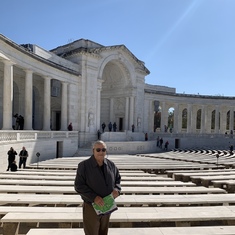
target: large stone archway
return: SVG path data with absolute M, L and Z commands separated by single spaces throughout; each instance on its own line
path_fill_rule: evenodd
M 105 122 L 107 124 L 111 122 L 113 125 L 114 121 L 117 125 L 117 131 L 124 131 L 128 126 L 128 119 L 129 113 L 125 111 L 127 110 L 126 103 L 126 97 L 130 96 L 129 89 L 132 86 L 130 77 L 130 73 L 128 70 L 119 60 L 113 60 L 108 62 L 105 66 L 103 70 L 102 78 L 103 84 L 102 82 L 101 99 L 101 112 L 100 117 L 101 123 Z

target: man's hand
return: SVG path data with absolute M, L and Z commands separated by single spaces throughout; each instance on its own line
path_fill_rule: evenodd
M 119 196 L 119 193 L 115 188 L 112 193 L 113 197 L 116 198 Z
M 94 200 L 94 203 L 98 205 L 99 206 L 104 206 L 104 202 L 102 198 L 103 197 L 97 196 L 96 196 Z

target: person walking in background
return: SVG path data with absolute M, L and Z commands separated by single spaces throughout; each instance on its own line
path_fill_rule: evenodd
M 160 145 L 159 146 L 162 150 L 163 140 L 161 137 L 159 143 Z
M 18 130 L 19 130 L 19 123 L 20 121 L 18 113 L 17 113 L 13 116 L 16 118 L 15 123 L 15 128 L 13 129 Z
M 110 214 L 101 215 L 97 215 L 93 207 L 92 202 L 99 206 L 104 206 L 104 202 L 103 198 L 111 194 L 115 200 L 120 194 L 121 190 L 121 184 L 120 186 L 121 178 L 118 168 L 116 166 L 111 160 L 105 158 L 107 151 L 107 147 L 104 142 L 99 140 L 93 144 L 93 153 L 91 157 L 83 161 L 78 164 L 77 172 L 74 184 L 75 191 L 80 194 L 84 202 L 83 205 L 83 226 L 85 235 L 107 235 L 108 233 Z
M 112 130 L 112 123 L 110 122 L 108 126 L 109 130 L 110 133 Z
M 67 127 L 68 131 L 72 131 L 73 129 L 72 123 L 69 123 L 68 128 Z
M 229 147 L 230 153 L 231 156 L 233 153 L 233 148 L 234 148 L 232 143 Z
M 145 133 L 145 141 L 148 141 L 148 133 Z
M 7 170 L 8 172 L 10 168 L 12 163 L 15 161 L 15 157 L 17 154 L 17 153 L 13 148 L 12 146 L 8 152 L 7 151 L 8 157 L 8 166 Z
M 102 132 L 104 133 L 106 126 L 105 122 L 103 122 L 102 125 Z
M 28 153 L 25 147 L 22 147 L 22 149 L 19 154 L 20 159 L 19 160 L 19 167 L 20 169 L 23 163 L 23 168 L 26 168 L 26 163 L 28 155 Z
M 160 141 L 159 135 L 157 138 L 157 142 L 156 146 L 159 147 Z
M 113 130 L 115 133 L 117 129 L 117 125 L 115 121 L 113 124 Z
M 24 117 L 21 115 L 19 115 L 19 129 L 22 130 L 24 129 Z
M 169 143 L 167 140 L 165 143 L 164 150 L 166 150 L 167 152 Z
M 101 133 L 99 129 L 97 132 L 97 137 L 99 141 L 101 138 Z
M 132 131 L 133 133 L 135 129 L 135 125 L 133 124 L 132 124 Z

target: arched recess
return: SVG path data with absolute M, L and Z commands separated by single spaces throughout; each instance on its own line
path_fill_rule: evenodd
M 161 124 L 161 106 L 159 106 L 160 102 L 157 100 L 155 100 L 154 103 L 154 132 L 158 131 L 159 130 L 160 132 Z
M 212 111 L 211 120 L 211 130 L 213 130 L 213 132 L 216 128 L 216 110 L 214 110 Z M 218 114 L 218 120 L 219 118 L 218 123 L 218 127 L 217 127 L 219 131 L 220 129 L 220 111 Z
M 199 130 L 201 129 L 201 117 L 202 111 L 200 108 L 198 111 L 197 109 L 196 123 L 196 129 Z
M 117 131 L 121 131 L 125 130 L 125 126 L 129 123 L 126 123 L 128 119 L 126 115 L 131 115 L 129 114 L 129 109 L 127 114 L 126 110 L 130 108 L 130 104 L 125 101 L 130 97 L 133 87 L 133 80 L 131 77 L 131 72 L 127 67 L 117 55 L 113 55 L 106 58 L 105 62 L 108 62 L 106 64 L 102 63 L 100 71 L 102 71 L 101 78 L 103 82 L 102 83 L 101 95 L 100 124 L 104 122 L 106 123 L 106 125 L 110 122 L 113 124 L 115 121 L 117 125 Z M 116 59 L 109 60 L 114 57 Z
M 214 110 L 212 111 L 211 120 L 211 130 L 214 130 L 215 128 L 215 120 L 216 110 Z
M 188 130 L 187 129 L 188 115 L 187 108 L 184 108 L 182 111 L 182 129 Z
M 174 107 L 172 107 L 168 109 L 168 126 L 166 127 L 169 132 L 172 133 L 174 126 L 174 109 L 175 111 Z
M 131 87 L 135 85 L 134 72 L 134 68 L 133 64 L 129 62 L 129 60 L 125 58 L 122 54 L 118 53 L 114 53 L 116 54 L 112 54 L 104 58 L 100 63 L 98 75 L 98 78 L 101 79 L 103 78 L 103 75 L 105 67 L 111 62 L 116 64 L 119 68 L 126 76 Z
M 230 129 L 230 116 L 231 114 L 230 109 L 226 114 L 226 131 Z

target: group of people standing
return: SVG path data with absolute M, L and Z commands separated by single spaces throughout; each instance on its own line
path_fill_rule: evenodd
M 115 133 L 117 130 L 117 125 L 115 121 L 113 124 L 110 122 L 109 121 L 108 128 L 109 132 L 111 132 L 113 130 Z M 102 131 L 104 134 L 106 126 L 105 122 L 104 121 L 101 126 L 102 127 Z
M 7 151 L 8 159 L 8 164 L 7 171 L 17 171 L 16 157 L 17 153 L 12 146 L 8 152 Z M 19 154 L 19 167 L 20 169 L 23 164 L 23 168 L 26 168 L 26 163 L 28 155 L 28 152 L 25 147 L 22 147 L 22 149 Z
M 13 129 L 16 130 L 23 130 L 24 128 L 24 117 L 22 115 L 18 115 L 18 113 L 17 113 L 13 116 L 16 118 L 15 123 L 15 125 L 13 125 Z
M 113 130 L 115 133 L 117 130 L 117 125 L 115 121 L 113 124 L 110 122 L 109 121 L 108 128 L 109 132 L 111 132 Z M 105 132 L 106 125 L 104 121 L 101 125 L 102 129 L 102 133 L 99 129 L 97 132 L 97 137 L 99 141 L 101 138 L 101 134 Z
M 161 148 L 162 150 L 163 146 L 163 142 L 164 142 L 162 137 L 161 139 L 158 135 L 157 140 L 157 147 Z M 167 140 L 164 145 L 164 150 L 168 151 L 166 150 L 168 150 L 168 146 L 169 144 L 168 140 Z

